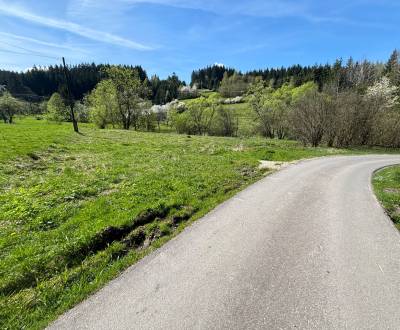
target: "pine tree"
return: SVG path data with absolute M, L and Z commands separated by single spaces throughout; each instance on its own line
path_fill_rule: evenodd
M 388 77 L 393 85 L 398 86 L 400 85 L 400 64 L 399 59 L 400 61 L 398 49 L 397 51 L 397 49 L 392 52 L 392 53 L 386 65 L 385 69 L 385 73 Z

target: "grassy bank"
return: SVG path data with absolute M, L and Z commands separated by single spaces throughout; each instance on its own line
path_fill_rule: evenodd
M 259 160 L 291 161 L 302 158 L 336 154 L 346 154 L 350 151 L 322 148 L 306 148 L 293 141 L 266 140 L 261 138 L 235 138 L 199 137 L 182 135 L 114 130 L 99 130 L 87 125 L 81 125 L 82 135 L 74 134 L 70 124 L 52 124 L 28 118 L 19 120 L 13 125 L 0 124 L 0 329 L 40 328 L 99 288 L 121 271 L 174 236 L 190 223 L 265 174 L 258 169 Z
M 374 174 L 373 180 L 373 185 L 376 195 L 383 206 L 395 224 L 400 231 L 400 166 L 394 166 L 392 167 L 385 168 Z

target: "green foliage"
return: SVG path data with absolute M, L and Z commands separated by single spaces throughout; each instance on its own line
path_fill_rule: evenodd
M 99 82 L 95 88 L 88 96 L 86 99 L 86 104 L 89 109 L 89 113 L 90 121 L 96 124 L 96 126 L 103 129 L 107 127 L 108 124 L 114 125 L 118 125 L 119 119 L 119 111 L 117 97 L 117 91 L 115 86 L 111 80 L 104 80 Z
M 70 119 L 70 111 L 59 93 L 54 93 L 51 97 L 47 103 L 47 109 L 46 116 L 45 116 L 47 120 L 57 122 L 69 121 Z
M 200 89 L 217 90 L 220 86 L 220 84 L 223 79 L 225 72 L 229 76 L 233 75 L 236 71 L 234 69 L 219 65 L 212 65 L 214 66 L 209 66 L 205 68 L 193 71 L 191 77 L 191 86 L 196 85 Z
M 291 105 L 308 92 L 317 88 L 315 84 L 311 82 L 305 84 L 298 87 L 289 84 L 285 84 L 280 88 L 274 89 L 268 85 L 263 81 L 258 81 L 249 88 L 248 97 L 249 103 L 254 112 L 254 113 L 259 125 L 259 130 L 262 135 L 270 138 L 277 137 L 281 139 L 287 137 L 289 133 L 289 124 L 288 122 Z
M 182 83 L 176 74 L 172 74 L 174 75 L 170 76 L 165 80 L 160 80 L 157 76 L 153 76 L 150 81 L 153 95 L 152 99 L 154 104 L 165 104 L 170 102 L 178 98 L 179 94 L 179 89 Z
M 132 124 L 136 130 L 138 128 L 141 111 L 142 110 L 141 106 L 144 100 L 150 96 L 150 92 L 146 85 L 140 80 L 139 73 L 128 69 L 115 66 L 106 68 L 105 73 L 115 88 L 117 105 L 119 114 L 119 119 L 124 129 L 129 129 Z
M 182 112 L 178 109 L 172 109 L 170 112 L 171 123 L 176 129 L 178 133 L 201 135 L 209 134 L 217 109 L 220 105 L 219 101 L 219 97 L 215 95 L 212 95 L 207 98 L 203 96 L 186 103 L 187 110 Z

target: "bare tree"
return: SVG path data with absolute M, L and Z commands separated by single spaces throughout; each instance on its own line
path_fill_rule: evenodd
M 305 144 L 310 144 L 314 147 L 317 147 L 321 142 L 324 135 L 326 125 L 328 106 L 328 99 L 326 95 L 317 91 L 309 91 L 294 103 L 290 118 L 292 129 L 295 136 Z

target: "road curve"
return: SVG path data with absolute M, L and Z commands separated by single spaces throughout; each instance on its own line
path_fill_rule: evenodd
M 157 251 L 130 268 L 100 291 L 65 314 L 48 328 L 56 329 L 295 329 L 400 329 L 400 235 L 385 214 L 373 194 L 370 182 L 372 172 L 378 168 L 400 162 L 400 156 L 378 156 L 329 157 L 304 161 L 286 168 L 259 181 L 215 209 Z

